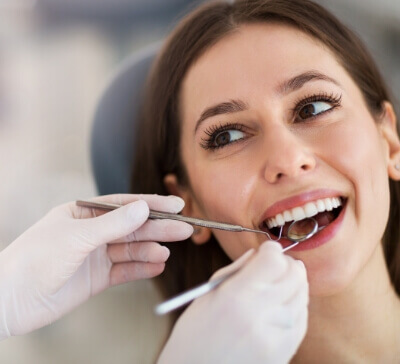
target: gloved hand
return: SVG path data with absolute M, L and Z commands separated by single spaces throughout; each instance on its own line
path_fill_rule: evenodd
M 214 291 L 194 301 L 179 318 L 167 343 L 159 359 L 158 364 L 171 363 L 177 364 L 190 363 L 229 363 L 276 364 L 289 362 L 296 352 L 306 333 L 308 313 L 308 286 L 304 264 L 282 253 L 282 247 L 276 242 L 265 242 L 257 252 L 249 251 L 234 263 L 216 273 L 217 276 L 244 264 L 241 269 Z
M 153 277 L 161 273 L 170 251 L 156 242 L 178 241 L 188 238 L 193 232 L 193 227 L 183 222 L 168 220 L 148 220 L 149 208 L 161 211 L 177 213 L 183 208 L 184 202 L 179 198 L 171 196 L 143 195 L 110 195 L 92 199 L 96 201 L 125 205 L 119 209 L 109 212 L 76 206 L 73 202 L 54 208 L 41 220 L 25 232 L 0 253 L 0 338 L 27 333 L 33 330 L 51 323 L 89 298 L 110 286 L 138 279 Z

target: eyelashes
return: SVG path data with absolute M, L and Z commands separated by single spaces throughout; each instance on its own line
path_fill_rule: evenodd
M 324 113 L 332 110 L 337 107 L 341 105 L 342 94 L 338 94 L 330 93 L 332 94 L 324 93 L 317 94 L 313 94 L 302 98 L 296 101 L 295 106 L 292 110 L 293 116 L 299 116 L 303 108 L 314 103 L 321 102 L 329 103 L 330 107 L 322 111 L 318 112 L 318 113 L 307 118 L 308 119 L 315 117 Z M 304 120 L 306 119 L 301 119 Z
M 231 144 L 244 138 L 240 138 L 240 133 L 245 134 L 245 128 L 242 124 L 234 123 L 227 123 L 225 124 L 213 125 L 206 129 L 204 133 L 208 136 L 201 139 L 202 141 L 200 144 L 202 148 L 207 149 L 218 149 L 223 147 L 226 145 Z M 238 139 L 233 139 L 236 137 Z
M 322 93 L 313 94 L 299 99 L 295 102 L 295 107 L 290 110 L 292 114 L 291 119 L 294 124 L 307 122 L 319 117 L 324 114 L 330 112 L 341 105 L 342 94 L 326 93 Z M 217 125 L 212 125 L 205 130 L 206 137 L 202 138 L 200 145 L 204 150 L 216 150 L 244 140 L 249 136 L 244 125 L 237 123 L 229 123 L 221 124 Z

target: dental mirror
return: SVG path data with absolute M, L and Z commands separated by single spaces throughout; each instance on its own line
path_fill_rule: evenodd
M 294 242 L 301 242 L 306 240 L 310 238 L 317 232 L 319 227 L 317 221 L 313 218 L 309 217 L 303 220 L 293 221 L 290 225 L 286 234 L 286 237 L 290 240 Z

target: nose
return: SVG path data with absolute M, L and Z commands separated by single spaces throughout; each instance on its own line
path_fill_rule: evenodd
M 316 167 L 316 160 L 314 154 L 300 137 L 290 130 L 287 126 L 280 124 L 272 127 L 266 132 L 264 152 L 264 176 L 265 180 L 272 184 L 282 180 L 298 177 L 311 171 Z

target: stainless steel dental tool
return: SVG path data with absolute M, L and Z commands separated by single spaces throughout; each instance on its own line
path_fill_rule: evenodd
M 268 236 L 269 240 L 275 240 L 266 232 L 262 230 L 251 229 L 237 225 L 207 220 L 184 216 L 179 214 L 169 213 L 152 210 L 150 210 L 149 219 L 168 219 L 186 222 L 192 225 L 223 230 L 235 232 L 249 232 L 260 233 Z M 107 210 L 113 210 L 118 208 L 122 206 L 117 204 L 103 203 L 81 200 L 77 200 L 76 203 L 77 206 Z M 278 240 L 282 237 L 280 235 L 277 240 Z
M 161 303 L 155 307 L 155 314 L 162 315 L 168 313 L 185 305 L 197 298 L 211 291 L 217 287 L 227 279 L 240 270 L 241 267 L 217 278 L 193 288 Z M 278 241 L 282 238 L 283 226 L 280 227 L 279 235 L 277 239 L 273 239 L 268 232 L 262 230 L 252 229 L 232 224 L 194 218 L 181 215 L 150 210 L 149 219 L 168 219 L 182 221 L 193 225 L 235 232 L 248 232 L 261 233 L 268 236 L 269 240 Z M 285 238 L 293 242 L 293 243 L 282 250 L 284 252 L 291 249 L 300 243 L 312 237 L 319 230 L 318 222 L 314 219 L 310 217 L 299 221 L 293 221 L 289 226 Z M 77 200 L 76 205 L 83 207 L 94 208 L 106 210 L 113 210 L 123 206 L 122 205 L 96 202 L 91 201 Z

